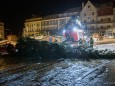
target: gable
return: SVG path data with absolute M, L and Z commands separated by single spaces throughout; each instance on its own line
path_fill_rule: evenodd
M 85 11 L 97 11 L 97 10 L 93 4 L 88 0 L 88 1 L 82 10 L 82 12 Z

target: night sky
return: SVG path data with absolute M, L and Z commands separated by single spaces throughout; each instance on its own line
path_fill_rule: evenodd
M 5 28 L 11 29 L 13 33 L 17 33 L 16 34 L 20 31 L 21 32 L 24 25 L 24 23 L 25 19 L 30 18 L 31 18 L 32 14 L 36 15 L 41 16 L 52 14 L 59 13 L 64 11 L 68 9 L 69 8 L 77 7 L 81 6 L 82 1 L 83 2 L 87 2 L 87 0 L 25 0 L 27 1 L 23 0 L 4 0 L 0 2 L 0 20 L 5 23 Z M 110 1 L 108 0 L 89 0 L 94 3 L 96 3 L 94 2 L 100 3 L 104 1 Z

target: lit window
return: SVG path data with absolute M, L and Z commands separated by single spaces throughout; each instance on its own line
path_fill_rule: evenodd
M 39 26 L 39 24 L 36 25 Z

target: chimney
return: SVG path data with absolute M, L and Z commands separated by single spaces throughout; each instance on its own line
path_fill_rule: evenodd
M 84 2 L 82 2 L 82 10 L 84 7 Z

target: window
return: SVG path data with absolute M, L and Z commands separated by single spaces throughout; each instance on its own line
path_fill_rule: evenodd
M 101 35 L 104 36 L 105 31 L 102 31 Z
M 64 26 L 66 23 L 66 19 L 60 19 L 59 24 L 59 26 Z
M 110 25 L 108 25 L 107 28 L 110 28 Z
M 112 31 L 109 31 L 108 34 L 110 36 L 112 36 Z
M 109 15 L 112 13 L 110 12 L 106 13 Z
M 103 19 L 100 20 L 103 21 Z
M 86 22 L 86 20 L 83 21 Z
M 33 28 L 33 23 L 32 26 Z
M 90 6 L 87 7 L 90 8 Z
M 115 33 L 112 34 L 115 36 Z
M 108 22 L 109 21 L 112 19 L 108 18 Z
M 92 29 L 94 29 L 94 26 L 92 26 Z
M 103 26 L 101 26 L 101 29 L 103 29 Z
M 92 22 L 94 22 L 94 19 L 92 19 Z
M 45 26 L 49 25 L 48 24 L 48 21 L 45 21 Z
M 86 13 L 84 13 L 84 16 L 86 16 Z
M 44 26 L 45 26 L 45 21 L 41 24 Z
M 94 15 L 94 12 L 92 12 L 92 15 Z
M 39 24 L 36 25 L 39 26 Z

